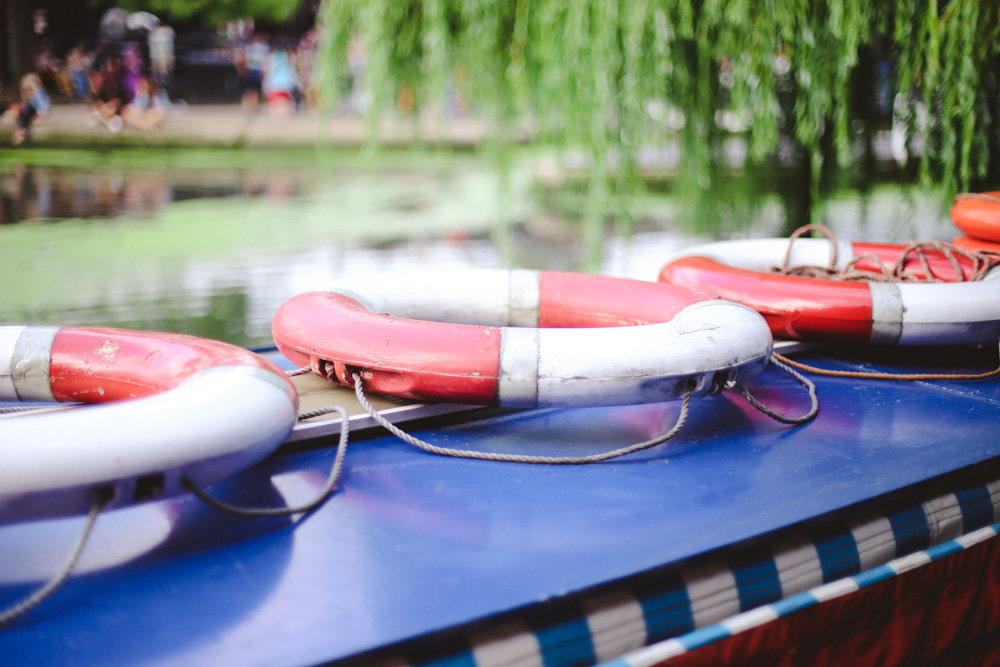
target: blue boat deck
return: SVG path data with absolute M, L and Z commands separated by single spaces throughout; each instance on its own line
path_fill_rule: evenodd
M 560 602 L 709 554 L 958 477 L 997 472 L 1000 381 L 884 382 L 815 376 L 821 408 L 816 420 L 802 427 L 787 427 L 760 414 L 735 392 L 692 401 L 689 419 L 675 439 L 646 451 L 588 466 L 527 465 L 435 457 L 378 430 L 352 439 L 340 488 L 325 506 L 298 521 L 243 519 L 220 514 L 190 496 L 101 515 L 76 574 L 44 605 L 0 634 L 0 654 L 7 665 L 157 665 L 228 664 L 297 666 L 390 655 L 408 641 L 443 642 L 497 619 L 530 618 L 532 608 L 557 615 Z M 497 452 L 560 455 L 590 454 L 652 438 L 673 426 L 680 403 L 613 408 L 477 412 L 412 424 L 413 433 L 436 444 Z M 333 459 L 334 438 L 296 444 L 210 491 L 229 501 L 255 505 L 293 505 L 321 489 Z M 70 547 L 83 520 L 71 519 L 0 527 L 0 605 L 9 604 L 44 581 Z M 830 368 L 981 372 L 996 362 L 995 350 L 860 350 L 847 348 L 797 354 L 798 360 Z M 809 409 L 804 387 L 772 366 L 751 383 L 755 396 L 780 413 L 798 415 Z

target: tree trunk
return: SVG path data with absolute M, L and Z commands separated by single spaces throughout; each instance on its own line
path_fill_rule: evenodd
M 13 82 L 19 81 L 20 77 L 34 69 L 33 56 L 34 35 L 33 31 L 32 14 L 33 4 L 32 0 L 0 0 L 0 7 L 6 9 L 5 16 L 6 46 L 3 61 L 3 70 L 0 75 L 8 81 Z

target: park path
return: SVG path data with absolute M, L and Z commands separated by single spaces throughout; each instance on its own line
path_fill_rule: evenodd
M 246 113 L 237 105 L 179 105 L 170 113 L 161 127 L 149 132 L 127 127 L 115 135 L 102 125 L 91 127 L 88 122 L 89 108 L 82 104 L 53 105 L 47 115 L 32 131 L 32 142 L 37 145 L 61 145 L 79 143 L 130 146 L 141 145 L 290 146 L 314 146 L 318 144 L 347 147 L 362 145 L 366 136 L 365 120 L 358 115 L 346 113 L 327 113 L 309 110 L 279 117 L 264 108 L 255 113 Z M 423 120 L 420 125 L 420 139 L 426 143 L 466 147 L 475 146 L 488 134 L 489 128 L 487 124 L 472 118 L 436 118 Z M 382 123 L 380 127 L 381 142 L 386 145 L 412 143 L 417 135 L 413 121 L 393 119 Z M 5 119 L 0 125 L 0 142 L 9 143 L 13 127 L 12 119 Z

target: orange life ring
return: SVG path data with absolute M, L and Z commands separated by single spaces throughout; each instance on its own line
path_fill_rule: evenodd
M 951 217 L 953 222 L 964 234 L 975 239 L 986 241 L 1000 242 L 1000 191 L 981 193 L 970 193 L 957 196 L 951 211 Z
M 650 282 L 575 273 L 489 270 L 404 276 L 375 276 L 343 285 L 339 291 L 306 293 L 287 300 L 272 321 L 272 335 L 279 349 L 294 362 L 347 386 L 353 386 L 353 373 L 360 373 L 370 390 L 413 399 L 515 407 L 573 407 L 657 402 L 680 398 L 691 385 L 697 397 L 761 370 L 770 358 L 771 336 L 761 316 L 746 307 L 687 289 Z
M 1000 338 L 1000 271 L 992 271 L 984 281 L 964 282 L 908 283 L 825 280 L 770 272 L 772 267 L 781 265 L 790 244 L 786 238 L 720 242 L 689 248 L 662 268 L 659 280 L 714 294 L 747 305 L 762 314 L 776 337 L 799 339 L 819 339 L 905 345 L 940 345 L 994 341 Z M 833 245 L 827 239 L 798 239 L 794 244 L 789 266 L 827 266 Z M 891 266 L 901 254 L 904 245 L 839 242 L 841 267 L 852 258 L 864 254 L 875 255 Z M 942 280 L 956 279 L 950 261 L 931 255 L 930 273 Z M 964 275 L 970 268 L 970 260 L 960 257 Z
M 951 241 L 952 245 L 968 252 L 991 252 L 1000 253 L 1000 241 L 996 242 L 987 241 L 975 238 L 965 235 L 958 235 Z

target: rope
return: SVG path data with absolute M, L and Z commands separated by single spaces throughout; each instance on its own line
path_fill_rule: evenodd
M 349 416 L 346 410 L 338 405 L 322 409 L 324 414 L 335 411 L 339 412 L 342 418 L 340 438 L 330 475 L 322 491 L 312 500 L 300 506 L 288 508 L 249 508 L 232 505 L 211 497 L 187 478 L 182 478 L 182 485 L 201 500 L 213 508 L 235 515 L 250 517 L 266 517 L 285 516 L 310 512 L 323 504 L 334 491 L 342 470 L 349 433 Z M 0 612 L 0 627 L 7 625 L 28 613 L 49 598 L 68 578 L 90 536 L 98 514 L 113 496 L 109 490 L 102 490 L 88 513 L 84 526 L 64 563 L 52 578 L 38 590 Z
M 790 261 L 792 249 L 794 241 L 807 232 L 816 231 L 824 235 L 830 243 L 830 255 L 829 267 L 835 267 L 838 259 L 838 248 L 835 237 L 829 229 L 822 225 L 814 224 L 807 224 L 796 229 L 791 235 L 789 239 L 789 244 L 781 266 L 776 272 L 788 274 L 795 270 L 788 266 Z M 801 269 L 809 268 L 824 271 L 830 270 L 817 267 L 797 267 Z
M 310 367 L 306 366 L 300 368 L 286 371 L 287 377 L 293 377 L 301 375 L 307 374 L 311 371 Z
M 334 412 L 341 412 L 343 417 L 343 407 L 332 405 L 299 414 L 297 418 L 298 421 L 303 421 Z
M 342 470 L 349 434 L 349 413 L 341 406 L 331 406 L 323 409 L 327 412 L 339 412 L 341 416 L 341 426 L 340 437 L 332 468 L 327 481 L 322 491 L 312 500 L 304 504 L 294 507 L 270 508 L 254 508 L 242 507 L 226 503 L 210 496 L 186 477 L 181 479 L 183 486 L 204 502 L 215 509 L 235 515 L 247 517 L 278 517 L 311 512 L 323 504 L 334 492 Z
M 866 253 L 852 258 L 842 270 L 837 268 L 838 250 L 836 240 L 831 231 L 824 226 L 811 224 L 798 228 L 789 238 L 789 243 L 781 266 L 773 268 L 773 272 L 785 275 L 844 281 L 903 282 L 914 282 L 933 283 L 978 281 L 984 279 L 987 274 L 1000 263 L 1000 253 L 989 251 L 973 253 L 941 241 L 912 242 L 907 244 L 892 267 L 887 266 L 880 258 Z M 831 251 L 830 263 L 825 267 L 811 266 L 789 266 L 794 241 L 810 230 L 820 232 L 829 240 Z M 955 280 L 944 280 L 933 276 L 927 255 L 931 251 L 939 252 L 950 263 L 955 273 Z M 904 268 L 912 259 L 917 259 L 926 277 L 919 277 Z M 877 270 L 857 269 L 858 264 L 867 259 L 876 265 Z M 968 276 L 963 270 L 960 257 L 971 264 Z
M 987 379 L 1000 376 L 1000 367 L 988 372 L 976 374 L 942 374 L 932 373 L 898 374 L 879 372 L 849 371 L 841 371 L 824 369 L 797 362 L 774 352 L 773 358 L 795 368 L 819 375 L 843 378 L 870 379 L 877 380 L 921 381 L 936 380 L 976 380 Z
M 434 445 L 405 432 L 387 420 L 372 407 L 364 393 L 362 378 L 359 373 L 353 373 L 355 392 L 358 400 L 372 418 L 384 428 L 404 441 L 430 453 L 455 457 L 494 461 L 536 464 L 589 464 L 607 460 L 662 444 L 676 435 L 685 423 L 688 416 L 690 400 L 693 392 L 693 385 L 686 390 L 682 399 L 681 408 L 674 426 L 666 433 L 650 440 L 602 453 L 585 456 L 569 456 L 559 457 L 505 454 L 447 448 Z M 810 410 L 802 417 L 786 417 L 776 413 L 753 397 L 744 385 L 738 385 L 742 395 L 758 410 L 779 422 L 795 426 L 807 423 L 817 416 L 819 407 L 815 384 L 780 361 L 774 361 L 775 365 L 792 376 L 807 388 L 810 401 Z
M 789 367 L 787 358 L 777 353 L 772 353 L 771 362 L 776 366 L 790 375 L 807 388 L 810 401 L 810 410 L 804 416 L 793 418 L 780 415 L 758 401 L 742 383 L 737 386 L 744 397 L 752 406 L 773 419 L 781 423 L 796 426 L 809 422 L 817 416 L 819 409 L 819 403 L 815 385 L 812 381 Z
M 27 412 L 40 410 L 49 408 L 51 406 L 14 406 L 8 407 L 0 408 L 0 414 Z
M 618 457 L 655 446 L 672 438 L 681 428 L 687 419 L 690 399 L 693 392 L 693 386 L 687 389 L 682 399 L 681 409 L 674 426 L 666 433 L 647 441 L 602 453 L 585 456 L 568 456 L 560 457 L 525 455 L 505 454 L 454 449 L 436 446 L 406 433 L 388 421 L 373 408 L 365 396 L 360 375 L 353 373 L 356 396 L 363 407 L 368 411 L 369 415 L 383 427 L 404 441 L 428 452 L 435 454 L 455 457 L 494 461 L 536 464 L 590 464 Z
M 105 489 L 100 491 L 86 518 L 84 525 L 66 560 L 53 577 L 43 586 L 31 594 L 0 612 L 0 627 L 7 625 L 31 611 L 51 596 L 67 579 L 88 540 L 99 513 L 112 498 L 112 494 L 109 490 Z
M 915 242 L 907 244 L 893 266 L 889 267 L 879 258 L 869 254 L 865 254 L 855 257 L 842 269 L 836 269 L 836 241 L 830 230 L 821 225 L 806 225 L 796 230 L 789 238 L 789 243 L 782 265 L 771 270 L 782 274 L 843 281 L 862 280 L 877 282 L 917 282 L 932 283 L 981 281 L 994 268 L 1000 264 L 1000 253 L 989 251 L 973 253 L 941 241 Z M 775 352 L 772 358 L 776 361 L 801 370 L 820 375 L 845 378 L 912 381 L 925 380 L 974 380 L 991 378 L 1000 375 L 1000 368 L 989 372 L 977 374 L 940 374 L 936 373 L 898 374 L 879 372 L 845 371 L 828 370 L 794 361 Z M 827 267 L 799 266 L 790 268 L 789 263 L 794 241 L 808 231 L 817 231 L 826 236 L 831 245 L 831 260 Z M 936 251 L 949 261 L 955 273 L 954 281 L 946 281 L 933 276 L 927 257 L 928 251 Z M 905 267 L 912 255 L 919 261 L 926 277 L 920 278 L 907 271 Z M 1000 198 L 991 195 L 975 193 L 966 193 L 956 197 L 986 200 L 1000 204 Z M 875 271 L 857 269 L 857 264 L 866 259 L 873 262 L 879 270 Z M 964 272 L 959 258 L 967 260 L 971 265 L 968 275 Z

